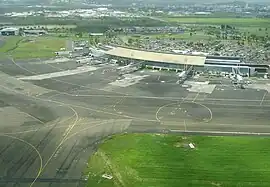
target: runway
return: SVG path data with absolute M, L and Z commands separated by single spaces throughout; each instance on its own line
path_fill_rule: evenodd
M 148 75 L 141 80 L 129 86 L 123 87 L 109 84 L 120 79 L 113 65 L 101 65 L 94 67 L 93 71 L 70 75 L 53 77 L 49 79 L 21 81 L 18 77 L 27 76 L 34 76 L 77 68 L 73 61 L 67 61 L 57 64 L 48 64 L 44 63 L 38 64 L 18 62 L 11 59 L 1 63 L 0 69 L 1 73 L 0 80 L 0 114 L 2 119 L 0 123 L 1 132 L 0 137 L 0 186 L 23 186 L 53 187 L 84 186 L 86 181 L 83 173 L 90 155 L 96 150 L 100 140 L 113 134 L 129 132 L 180 133 L 198 133 L 227 135 L 231 132 L 235 135 L 268 135 L 270 131 L 270 94 L 264 90 L 247 89 L 243 90 L 236 89 L 231 85 L 217 85 L 215 89 L 211 94 L 190 92 L 185 88 L 178 84 L 175 76 L 160 72 L 135 72 L 134 75 L 139 76 Z

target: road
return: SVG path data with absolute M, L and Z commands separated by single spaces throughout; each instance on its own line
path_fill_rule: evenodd
M 97 148 L 98 142 L 112 134 L 128 132 L 170 132 L 175 133 L 182 132 L 212 133 L 227 132 L 242 133 L 248 132 L 257 133 L 270 133 L 270 94 L 264 90 L 247 89 L 243 90 L 236 89 L 229 85 L 217 85 L 211 94 L 190 92 L 177 83 L 177 77 L 171 74 L 159 72 L 137 72 L 133 73 L 135 77 L 142 76 L 143 78 L 138 81 L 131 81 L 127 79 L 117 84 L 111 84 L 119 79 L 115 65 L 97 65 L 94 71 L 62 76 L 54 76 L 48 79 L 22 81 L 21 77 L 53 73 L 77 68 L 73 61 L 57 63 L 29 63 L 25 61 L 1 60 L 0 73 L 0 115 L 1 119 L 0 126 L 1 130 L 0 139 L 0 186 L 23 186 L 54 187 L 84 186 L 86 181 L 84 180 L 83 173 L 89 158 Z

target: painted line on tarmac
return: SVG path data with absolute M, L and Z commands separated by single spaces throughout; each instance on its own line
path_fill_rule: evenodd
M 32 148 L 37 154 L 39 158 L 40 162 L 40 166 L 38 172 L 36 176 L 36 178 L 41 174 L 43 166 L 43 161 L 42 157 L 40 153 L 36 147 L 30 143 L 20 138 L 5 134 L 0 134 L 0 136 L 7 137 L 13 139 L 14 139 L 21 142 L 26 144 Z
M 65 92 L 61 92 L 56 90 L 52 90 L 58 92 L 57 96 L 58 95 L 66 95 L 74 97 L 100 97 L 117 98 L 122 98 L 123 96 L 124 95 L 111 95 L 93 94 L 72 94 Z M 126 95 L 124 96 L 124 97 L 128 98 L 141 99 L 154 99 L 176 101 L 186 98 L 184 97 L 164 97 L 146 96 Z M 261 100 L 262 99 L 256 100 L 239 99 L 235 99 L 217 98 L 205 98 L 201 99 L 196 99 L 196 101 L 227 101 L 244 102 L 260 102 Z M 194 99 L 187 99 L 185 100 L 191 101 Z M 263 100 L 266 101 L 270 101 L 270 100 Z
M 55 124 L 60 124 L 65 122 L 71 119 L 75 116 L 75 114 L 70 117 L 66 119 L 62 120 L 61 121 L 50 125 L 44 126 L 40 127 L 42 128 L 37 128 L 35 129 L 22 131 L 12 132 L 10 133 L 6 132 L 3 134 L 7 135 L 22 134 L 32 132 L 34 132 L 47 129 L 48 128 L 57 125 Z M 54 127 L 56 128 L 60 128 L 67 127 L 67 125 L 63 125 L 59 126 Z
M 158 109 L 156 112 L 156 119 L 159 123 L 161 121 L 158 115 L 159 115 L 159 112 L 165 107 L 167 107 L 173 105 L 178 104 L 178 106 L 184 103 L 187 103 L 199 105 L 204 108 L 205 108 L 209 111 L 210 117 L 208 119 L 204 119 L 205 124 L 206 123 L 209 123 L 213 118 L 213 114 L 211 109 L 203 104 L 197 102 L 193 102 L 182 100 L 180 103 L 176 102 L 167 104 L 160 107 Z
M 89 89 L 102 91 L 110 93 L 115 93 L 123 95 L 127 95 L 119 92 L 111 91 L 109 91 L 104 89 L 100 89 L 86 86 L 83 86 L 79 84 L 75 84 L 68 82 L 53 78 L 49 78 L 52 80 L 54 80 L 54 81 L 63 83 L 71 85 L 78 86 L 83 88 L 87 88 Z M 21 69 L 26 71 L 34 75 L 36 75 L 39 73 L 30 70 L 21 66 L 15 62 L 13 58 L 10 58 L 14 65 L 15 65 Z M 58 90 L 53 90 L 56 91 Z
M 113 109 L 116 113 L 121 114 L 122 114 L 122 112 L 117 110 L 116 111 L 116 106 L 120 104 L 121 103 L 123 103 L 126 98 L 125 96 L 121 98 L 119 98 L 121 99 L 114 104 L 116 105 L 113 105 Z
M 178 104 L 179 108 L 180 106 L 188 97 L 188 94 L 186 97 L 181 100 L 181 102 L 179 102 L 179 100 L 176 102 L 171 103 L 160 106 L 157 110 L 155 116 L 157 121 L 160 122 L 161 121 L 159 117 L 158 116 L 159 112 L 165 107 L 170 106 L 176 104 Z
M 261 107 L 263 103 L 266 96 L 268 92 L 269 91 L 266 91 L 262 98 L 261 103 L 260 101 L 260 105 Z
M 269 136 L 270 134 L 270 133 L 264 133 L 248 132 L 236 132 L 230 131 L 232 132 L 228 131 L 200 131 L 180 130 L 169 129 L 169 132 L 181 133 L 185 133 L 202 134 L 217 134 L 222 135 L 220 134 L 233 135 L 253 135 L 264 136 L 262 135 Z
M 172 100 L 176 100 L 183 99 L 183 96 L 182 98 L 170 97 L 161 97 L 135 96 L 121 93 L 121 92 L 110 91 L 102 89 L 94 88 L 89 87 L 71 83 L 64 81 L 56 79 L 51 79 L 53 80 L 67 84 L 74 85 L 84 88 L 94 89 L 95 90 L 103 91 L 111 93 L 115 93 L 120 94 L 120 96 L 110 95 L 112 96 L 106 95 L 77 95 L 71 94 L 64 92 L 60 92 L 56 90 L 53 91 L 57 91 L 59 93 L 72 96 L 87 97 L 123 97 L 124 94 L 128 99 L 129 98 L 140 98 L 153 99 Z M 196 98 L 197 101 L 228 101 L 247 102 L 259 102 L 262 100 L 257 100 L 239 99 L 234 99 L 216 98 L 210 98 L 198 99 Z M 13 58 L 11 58 L 12 62 L 17 66 L 22 69 L 28 72 L 33 74 L 37 74 L 37 73 L 30 70 L 21 66 L 15 62 Z M 270 101 L 270 100 L 263 100 L 266 101 Z M 189 100 L 188 98 L 187 100 Z
M 75 120 L 72 125 L 67 128 L 67 132 L 63 133 L 64 137 L 58 145 L 54 151 L 48 159 L 46 163 L 43 166 L 41 170 L 38 174 L 34 180 L 30 185 L 30 187 L 32 187 L 35 183 L 36 181 L 44 170 L 51 160 L 55 154 L 59 149 L 64 142 L 66 137 L 68 136 L 71 131 L 76 125 L 79 119 L 79 116 L 76 110 L 72 107 L 67 105 L 67 107 L 69 107 L 74 112 L 76 117 Z
M 233 106 L 238 107 L 236 106 L 243 107 L 270 107 L 270 105 L 265 105 L 259 106 L 258 104 L 256 105 L 246 104 L 243 102 L 247 102 L 249 101 L 254 102 L 255 100 L 240 101 L 240 102 L 244 104 L 240 105 L 242 104 L 224 103 L 219 103 L 205 102 L 205 99 L 197 99 L 197 102 L 202 101 L 201 104 L 207 105 L 226 106 Z M 58 93 L 49 97 L 48 98 L 48 99 L 51 98 L 61 95 L 66 95 L 72 97 L 95 97 L 114 98 L 123 98 L 123 96 L 109 95 L 78 95 L 66 93 Z M 161 100 L 174 101 L 176 102 L 182 99 L 184 99 L 184 97 L 179 98 L 161 97 L 140 96 L 139 96 L 124 96 L 125 98 L 132 99 L 154 99 Z M 192 101 L 192 99 L 186 99 L 186 101 Z M 256 100 L 257 101 L 255 102 L 260 102 L 262 100 Z M 222 101 L 226 101 L 228 100 L 224 100 Z M 268 100 L 263 100 L 266 101 Z M 230 101 L 229 99 L 228 101 Z M 147 108 L 146 106 L 145 108 Z
M 63 143 L 64 143 L 69 139 L 80 133 L 85 132 L 85 131 L 93 128 L 98 127 L 105 124 L 110 123 L 109 119 L 108 121 L 102 122 L 89 127 L 87 127 L 78 131 L 73 133 L 74 134 L 71 134 L 67 137 L 64 139 Z
M 25 115 L 26 115 L 39 122 L 44 125 L 46 123 L 44 122 L 32 115 L 25 112 L 19 111 L 21 112 L 17 112 Z

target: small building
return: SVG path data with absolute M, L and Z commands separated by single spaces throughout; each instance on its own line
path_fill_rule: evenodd
M 103 36 L 105 34 L 101 33 L 89 33 L 90 36 Z
M 24 30 L 24 32 L 23 30 L 24 34 L 29 35 L 43 35 L 48 34 L 47 31 L 43 30 Z
M 54 53 L 56 54 L 54 55 L 59 56 L 70 56 L 72 52 L 73 51 L 58 51 Z
M 10 28 L 5 28 L 1 30 L 0 31 L 1 35 L 6 36 L 10 36 L 19 35 L 19 28 L 15 28 L 9 27 Z

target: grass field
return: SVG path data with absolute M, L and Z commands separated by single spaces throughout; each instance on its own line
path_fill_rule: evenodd
M 251 27 L 253 26 L 270 27 L 270 17 L 269 19 L 265 18 L 266 19 L 258 18 L 199 18 L 181 17 L 166 17 L 161 19 L 170 22 L 175 22 L 184 24 L 210 24 L 208 25 L 224 24 L 238 26 L 246 26 Z
M 1 52 L 9 52 L 9 53 L 13 58 L 17 59 L 38 58 L 42 58 L 51 57 L 55 56 L 54 52 L 60 50 L 60 48 L 66 47 L 66 39 L 62 38 L 52 37 L 23 37 L 13 36 L 15 37 L 10 37 L 6 40 L 4 45 L 0 49 Z M 20 41 L 17 46 L 16 45 L 16 44 L 19 40 Z M 10 51 L 6 49 L 14 49 Z
M 269 37 L 270 33 L 270 28 L 267 28 L 267 31 L 265 28 L 259 27 L 241 27 L 238 29 L 242 32 L 244 32 L 257 35 L 258 36 L 266 36 L 268 35 Z
M 149 35 L 150 37 L 155 38 L 167 39 L 172 38 L 178 39 L 193 40 L 209 40 L 215 36 L 209 36 L 205 34 L 202 32 L 197 32 L 195 35 L 194 32 L 192 36 L 190 36 L 190 33 L 186 33 L 174 34 L 159 34 Z
M 148 37 L 154 39 L 158 39 L 156 38 L 163 39 L 167 39 L 184 40 L 212 40 L 210 39 L 215 38 L 214 36 L 206 35 L 206 34 L 202 32 L 197 32 L 195 35 L 194 32 L 192 36 L 191 37 L 189 32 L 185 33 L 173 34 L 164 33 L 160 34 L 145 34 L 141 36 Z M 128 40 L 131 36 L 135 41 L 138 37 L 138 35 L 131 35 L 125 36 L 127 35 L 121 35 L 123 36 L 118 36 L 126 43 L 128 43 Z
M 115 186 L 130 187 L 207 187 L 270 187 L 270 161 L 269 157 L 270 153 L 270 138 L 256 137 L 207 137 L 199 136 L 183 137 L 175 135 L 134 134 L 116 136 L 102 144 L 94 155 L 90 158 L 87 169 L 85 172 L 88 177 L 87 187 L 97 186 L 102 187 L 111 187 Z M 101 177 L 104 173 L 112 175 L 113 179 L 105 179 Z M 191 142 L 195 144 L 196 149 L 191 149 L 186 145 Z
M 4 37 L 3 40 L 4 41 L 4 45 L 0 47 L 0 52 L 6 53 L 7 52 L 10 50 L 11 50 L 16 46 L 16 42 L 17 43 L 23 38 L 19 36 L 13 36 L 11 37 Z

